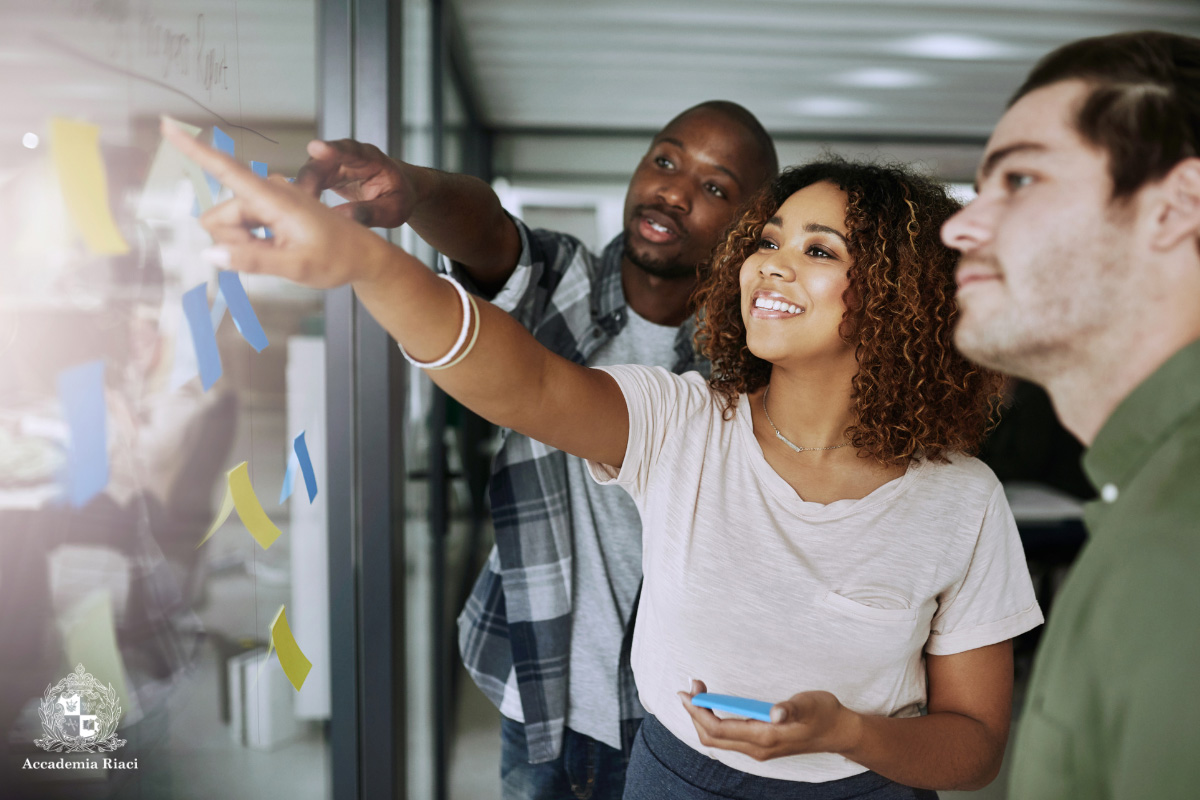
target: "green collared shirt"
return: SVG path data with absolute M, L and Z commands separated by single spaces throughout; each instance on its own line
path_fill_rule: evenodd
M 1037 657 L 1014 747 L 1009 795 L 1010 799 L 1200 798 L 1200 341 L 1181 349 L 1122 401 L 1098 434 L 1082 463 L 1101 496 L 1084 509 L 1090 539 L 1057 597 Z

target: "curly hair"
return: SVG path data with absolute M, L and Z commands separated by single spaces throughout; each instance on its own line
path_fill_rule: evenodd
M 903 465 L 915 457 L 944 462 L 947 452 L 976 453 L 995 416 L 1000 397 L 1002 376 L 966 361 L 952 346 L 952 333 L 958 312 L 953 274 L 957 256 L 940 242 L 940 225 L 961 206 L 939 184 L 900 166 L 856 163 L 837 158 L 831 158 L 788 169 L 749 201 L 705 267 L 691 303 L 698 316 L 695 347 L 713 363 L 709 386 L 722 402 L 726 418 L 731 417 L 739 395 L 755 391 L 768 383 L 773 365 L 749 352 L 741 307 L 740 272 L 744 261 L 757 250 L 765 224 L 791 195 L 811 184 L 829 182 L 847 193 L 846 225 L 850 259 L 841 336 L 855 348 L 859 369 L 851 384 L 855 422 L 846 431 L 847 439 L 861 453 L 887 465 Z

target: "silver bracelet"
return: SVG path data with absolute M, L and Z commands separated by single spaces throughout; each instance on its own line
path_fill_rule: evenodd
M 455 366 L 464 360 L 474 348 L 479 335 L 481 324 L 481 319 L 475 297 L 471 294 L 469 297 L 473 320 L 475 321 L 474 330 L 469 341 L 459 354 L 451 361 L 443 366 L 426 368 L 428 370 L 443 370 Z
M 405 350 L 403 346 L 398 343 L 401 353 L 408 362 L 421 369 L 433 369 L 441 367 L 449 363 L 462 346 L 467 337 L 471 322 L 471 316 L 468 294 L 458 281 L 448 274 L 439 274 L 439 277 L 445 279 L 453 285 L 458 293 L 461 301 L 463 321 L 459 335 L 454 344 L 444 356 L 434 361 L 422 362 L 411 357 Z

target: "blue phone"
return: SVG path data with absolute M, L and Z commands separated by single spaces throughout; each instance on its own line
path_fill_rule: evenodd
M 727 695 L 708 693 L 701 693 L 694 696 L 691 701 L 693 705 L 730 713 L 749 718 L 766 722 L 770 722 L 770 710 L 774 704 L 758 700 Z

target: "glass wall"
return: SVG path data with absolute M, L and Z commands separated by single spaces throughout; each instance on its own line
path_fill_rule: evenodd
M 407 796 L 436 799 L 450 797 L 463 773 L 495 784 L 499 766 L 476 764 L 452 774 L 460 742 L 456 734 L 456 713 L 463 690 L 472 691 L 458 653 L 455 621 L 489 546 L 490 537 L 484 497 L 493 449 L 493 428 L 436 389 L 424 373 L 407 367 L 405 454 L 405 555 L 407 767 Z M 453 52 L 455 20 L 453 5 L 437 0 L 407 0 L 403 4 L 403 139 L 391 154 L 418 165 L 469 174 L 489 180 L 488 134 L 482 127 L 466 89 L 458 53 Z M 391 232 L 391 239 L 433 268 L 439 255 L 406 226 Z
M 200 257 L 208 241 L 194 215 L 228 193 L 206 175 L 189 171 L 159 139 L 159 114 L 169 114 L 254 168 L 293 177 L 317 128 L 317 0 L 131 0 L 123 2 L 51 1 L 5 5 L 0 12 L 0 738 L 0 795 L 8 797 L 329 797 L 330 613 L 324 314 L 323 296 L 273 279 L 219 274 Z M 236 507 L 205 541 L 230 490 Z

